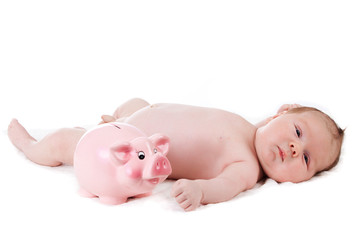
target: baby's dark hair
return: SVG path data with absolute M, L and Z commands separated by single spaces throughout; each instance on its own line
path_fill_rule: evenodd
M 345 129 L 340 128 L 336 122 L 329 116 L 323 112 L 316 108 L 310 107 L 297 107 L 299 108 L 294 108 L 290 109 L 287 113 L 300 113 L 312 111 L 320 113 L 321 115 L 324 119 L 331 135 L 338 145 L 338 151 L 335 158 L 329 166 L 319 172 L 331 170 L 333 168 L 337 165 L 340 159 L 341 151 L 344 135 Z

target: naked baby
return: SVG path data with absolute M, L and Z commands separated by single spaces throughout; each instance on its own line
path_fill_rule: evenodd
M 216 203 L 226 201 L 242 192 L 254 187 L 257 182 L 265 177 L 269 177 L 279 182 L 300 182 L 308 180 L 319 172 L 330 169 L 335 166 L 339 159 L 344 131 L 326 114 L 316 109 L 297 105 L 282 105 L 277 114 L 256 125 L 251 124 L 239 115 L 217 109 L 175 104 L 155 104 L 151 105 L 142 99 L 132 99 L 117 108 L 113 115 L 102 115 L 103 122 L 119 121 L 130 124 L 140 129 L 149 136 L 158 133 L 162 133 L 169 137 L 171 142 L 171 148 L 167 155 L 172 167 L 172 172 L 169 178 L 178 180 L 173 184 L 171 194 L 185 211 L 195 210 L 200 204 Z M 49 166 L 58 166 L 62 164 L 72 165 L 74 152 L 77 144 L 86 130 L 81 128 L 63 128 L 38 141 L 33 138 L 15 118 L 9 125 L 8 134 L 12 143 L 32 161 L 38 164 Z

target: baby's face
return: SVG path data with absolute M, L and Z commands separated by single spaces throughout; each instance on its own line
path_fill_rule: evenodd
M 266 175 L 271 178 L 279 182 L 299 182 L 308 180 L 318 172 L 324 169 L 331 164 L 335 156 L 335 149 L 332 137 L 325 122 L 320 113 L 309 111 L 309 112 L 284 114 L 272 120 L 266 125 L 258 129 L 256 134 L 255 145 L 259 161 Z

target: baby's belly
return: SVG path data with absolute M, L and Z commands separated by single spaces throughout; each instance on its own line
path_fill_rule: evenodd
M 161 133 L 170 137 L 170 150 L 167 156 L 171 164 L 173 171 L 169 177 L 176 179 L 182 178 L 195 179 L 207 179 L 215 177 L 219 174 L 227 163 L 221 157 L 224 150 L 224 143 L 223 139 L 226 138 L 226 133 L 219 127 L 218 114 L 210 109 L 171 104 L 160 104 L 153 107 L 147 107 L 137 112 L 127 119 L 126 122 L 135 126 L 142 130 L 149 136 L 155 133 Z

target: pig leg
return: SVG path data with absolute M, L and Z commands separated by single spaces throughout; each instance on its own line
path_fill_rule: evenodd
M 115 119 L 119 119 L 131 116 L 132 114 L 141 109 L 145 107 L 150 105 L 148 102 L 142 99 L 138 98 L 133 98 L 135 99 L 130 99 L 130 100 L 124 103 L 116 109 L 113 115 L 113 116 Z
M 42 140 L 38 141 L 32 137 L 22 125 L 14 118 L 9 125 L 8 130 L 8 135 L 11 141 L 14 145 L 16 147 L 25 154 L 26 157 L 32 161 L 38 164 L 46 166 L 57 166 L 64 164 L 73 165 L 73 157 L 76 146 L 81 137 L 86 131 L 85 129 L 77 128 L 67 128 L 61 129 L 44 137 Z

